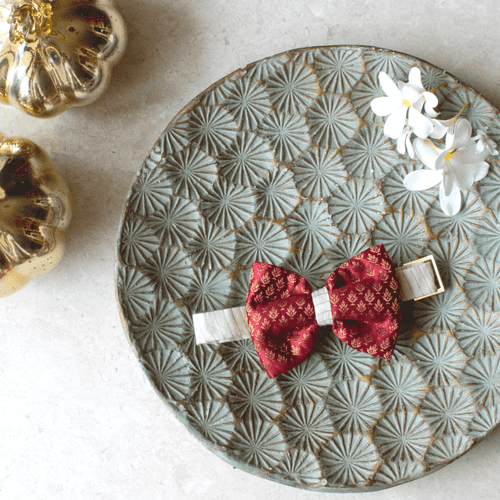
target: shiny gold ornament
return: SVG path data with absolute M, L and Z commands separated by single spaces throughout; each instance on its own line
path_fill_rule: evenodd
M 25 42 L 32 43 L 37 41 L 42 34 L 50 35 L 53 25 L 51 20 L 52 12 L 51 4 L 36 0 L 16 4 L 12 9 L 11 15 L 8 20 L 10 24 L 9 38 L 12 43 L 21 43 Z
M 22 288 L 27 282 L 52 269 L 60 260 L 63 254 L 65 242 L 65 231 L 70 221 L 72 213 L 71 195 L 63 179 L 57 172 L 48 155 L 39 147 L 29 140 L 17 137 L 6 138 L 3 135 L 0 139 L 0 297 L 8 295 Z
M 0 0 L 0 103 L 9 104 L 31 115 L 38 117 L 49 117 L 57 115 L 69 107 L 89 104 L 100 96 L 109 83 L 112 67 L 122 55 L 126 42 L 126 30 L 123 20 L 109 0 Z

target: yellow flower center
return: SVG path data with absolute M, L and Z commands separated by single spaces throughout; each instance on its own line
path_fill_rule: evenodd
M 403 104 L 407 107 L 409 108 L 411 107 L 411 103 L 407 100 L 403 100 Z
M 453 154 L 456 150 L 457 149 L 453 149 L 449 151 L 445 156 L 445 160 L 449 160 L 451 159 Z
M 11 42 L 16 43 L 32 43 L 37 41 L 42 34 L 51 34 L 53 24 L 51 19 L 52 13 L 52 9 L 50 4 L 39 0 L 26 0 L 14 6 L 8 21 L 11 23 L 9 35 Z

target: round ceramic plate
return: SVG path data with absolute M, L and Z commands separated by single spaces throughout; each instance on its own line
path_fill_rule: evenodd
M 369 47 L 337 46 L 293 50 L 252 64 L 219 81 L 187 105 L 166 128 L 144 162 L 129 192 L 118 237 L 117 291 L 124 325 L 132 346 L 154 387 L 178 418 L 202 444 L 233 465 L 258 476 L 293 486 L 320 491 L 370 491 L 390 487 L 425 475 L 459 457 L 490 432 L 500 419 L 500 226 L 500 165 L 493 160 L 488 175 L 464 196 L 462 210 L 453 218 L 443 214 L 436 189 L 412 193 L 402 185 L 406 173 L 424 166 L 397 152 L 393 141 L 383 135 L 383 121 L 371 113 L 370 100 L 382 95 L 377 76 L 380 70 L 406 82 L 411 66 L 421 68 L 424 87 L 429 90 L 444 82 L 446 86 L 437 91 L 442 119 L 453 116 L 469 101 L 465 114 L 476 132 L 483 129 L 496 141 L 500 136 L 499 113 L 489 102 L 442 70 L 406 55 Z M 403 328 L 390 363 L 349 348 L 325 327 L 312 357 L 288 373 L 271 380 L 262 369 L 251 341 L 195 346 L 191 314 L 244 305 L 252 261 L 265 261 L 297 271 L 316 288 L 323 286 L 328 274 L 342 262 L 374 244 L 383 243 L 396 265 L 430 254 L 436 257 L 447 292 L 416 303 L 404 303 Z

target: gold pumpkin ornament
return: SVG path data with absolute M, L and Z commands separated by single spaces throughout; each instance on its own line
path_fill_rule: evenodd
M 35 117 L 51 117 L 59 114 L 69 107 L 86 105 L 97 99 L 103 92 L 109 83 L 112 67 L 122 55 L 126 42 L 126 30 L 123 20 L 109 0 L 0 0 L 0 103 L 9 104 Z
M 2 135 L 0 139 L 0 297 L 8 295 L 22 288 L 27 282 L 52 269 L 62 258 L 65 242 L 65 231 L 70 221 L 72 213 L 72 205 L 70 192 L 62 177 L 58 174 L 48 155 L 38 146 L 29 140 L 18 137 L 6 137 Z

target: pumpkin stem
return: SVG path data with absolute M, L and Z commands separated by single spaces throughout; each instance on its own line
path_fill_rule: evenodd
M 8 21 L 11 25 L 9 35 L 11 43 L 32 43 L 37 41 L 43 33 L 47 35 L 51 33 L 53 24 L 51 19 L 52 13 L 52 9 L 50 4 L 39 0 L 27 0 L 14 6 Z

